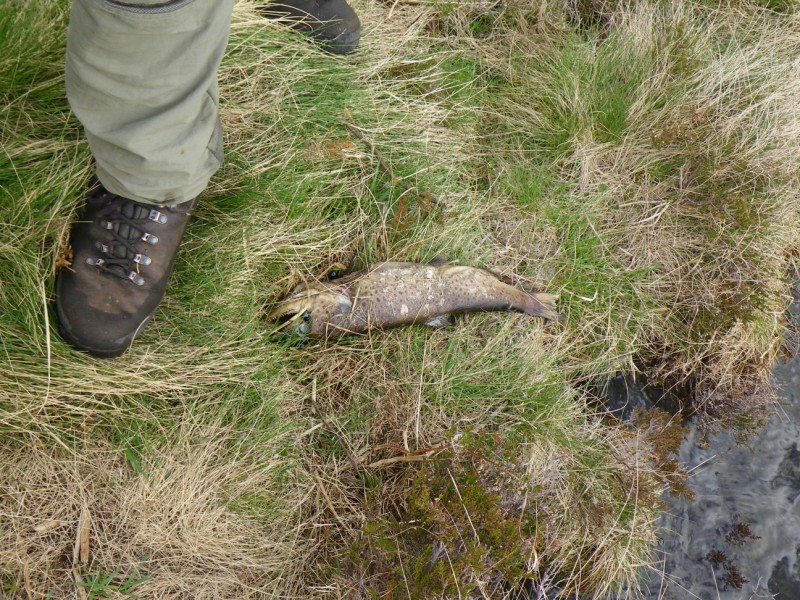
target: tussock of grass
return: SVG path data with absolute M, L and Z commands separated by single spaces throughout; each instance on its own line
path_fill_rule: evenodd
M 504 41 L 482 52 L 499 80 L 495 114 L 509 136 L 497 144 L 496 178 L 508 180 L 509 198 L 556 230 L 551 237 L 562 255 L 553 277 L 575 301 L 568 305 L 596 356 L 605 351 L 611 369 L 619 368 L 635 338 L 637 354 L 674 386 L 691 379 L 696 386 L 694 407 L 713 419 L 750 410 L 755 396 L 767 397 L 769 369 L 781 345 L 786 301 L 786 266 L 797 245 L 797 51 L 796 15 L 781 15 L 744 3 L 736 10 L 710 10 L 692 3 L 644 4 L 612 8 L 612 20 L 587 32 L 514 18 L 512 28 L 501 22 L 493 34 Z M 534 172 L 519 170 L 526 155 L 547 165 Z M 505 48 L 516 49 L 509 61 Z
M 525 589 L 594 596 L 634 594 L 641 569 L 648 565 L 660 492 L 685 484 L 672 456 L 680 431 L 666 419 L 653 417 L 642 435 L 602 422 L 586 405 L 580 385 L 645 364 L 667 384 L 693 389 L 692 407 L 713 423 L 758 419 L 772 394 L 767 374 L 784 338 L 789 266 L 798 250 L 798 14 L 780 3 L 618 2 L 355 2 L 364 26 L 361 49 L 347 58 L 323 55 L 299 35 L 259 18 L 255 2 L 238 2 L 220 81 L 228 160 L 208 189 L 189 228 L 165 303 L 129 354 L 103 362 L 73 351 L 59 339 L 50 310 L 54 272 L 91 171 L 89 153 L 63 96 L 62 68 L 67 1 L 39 0 L 29 5 L 0 7 L 0 219 L 3 225 L 0 268 L 0 594 L 59 598 L 75 593 L 72 552 L 82 512 L 91 515 L 90 556 L 76 567 L 84 582 L 106 581 L 105 594 L 150 597 L 514 597 Z M 411 328 L 337 342 L 300 344 L 273 335 L 263 316 L 290 287 L 339 261 L 357 268 L 379 260 L 427 260 L 443 256 L 495 270 L 522 287 L 559 293 L 564 322 L 547 327 L 516 313 L 471 315 L 445 331 Z

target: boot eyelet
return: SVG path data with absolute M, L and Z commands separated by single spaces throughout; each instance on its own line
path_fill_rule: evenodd
M 141 254 L 136 254 L 133 259 L 134 262 L 143 266 L 147 266 L 148 265 L 152 262 L 151 258 L 145 255 Z
M 131 271 L 128 276 L 128 280 L 129 278 L 135 285 L 139 286 L 144 285 L 145 281 L 143 277 L 137 273 L 133 271 Z
M 167 221 L 167 217 L 162 213 L 154 209 L 151 209 L 148 218 L 151 221 L 161 224 L 165 224 Z

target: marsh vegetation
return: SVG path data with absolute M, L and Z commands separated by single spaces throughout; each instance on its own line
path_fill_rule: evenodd
M 650 567 L 661 493 L 686 484 L 672 453 L 680 439 L 679 418 L 640 414 L 640 430 L 602 419 L 583 390 L 616 372 L 643 369 L 662 387 L 686 390 L 684 414 L 695 414 L 706 426 L 748 428 L 762 420 L 772 399 L 770 364 L 796 337 L 785 311 L 800 238 L 800 15 L 794 2 L 538 0 L 528 1 L 354 0 L 364 26 L 360 50 L 348 58 L 325 55 L 303 38 L 258 16 L 253 0 L 238 1 L 220 79 L 227 162 L 205 193 L 189 230 L 164 305 L 129 353 L 103 362 L 71 350 L 57 335 L 50 310 L 55 269 L 70 267 L 66 236 L 92 172 L 90 153 L 64 97 L 62 72 L 68 0 L 1 1 L 0 22 L 0 595 L 13 597 L 340 598 L 514 598 L 535 587 L 594 597 L 634 595 L 642 572 Z M 264 317 L 294 285 L 342 262 L 356 269 L 382 260 L 427 261 L 441 256 L 490 269 L 525 289 L 557 294 L 564 321 L 550 326 L 520 314 L 472 314 L 446 330 L 414 327 L 336 341 L 299 344 L 273 334 Z

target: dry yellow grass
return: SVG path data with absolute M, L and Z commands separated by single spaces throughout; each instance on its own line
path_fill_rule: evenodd
M 118 572 L 114 581 L 117 585 L 143 574 L 148 578 L 132 590 L 141 598 L 183 597 L 190 598 L 261 597 L 285 589 L 303 567 L 306 542 L 300 536 L 294 506 L 277 507 L 269 524 L 232 511 L 228 505 L 250 490 L 278 485 L 273 471 L 281 468 L 281 462 L 273 458 L 265 467 L 255 470 L 253 458 L 243 451 L 238 455 L 223 447 L 236 441 L 222 426 L 187 426 L 152 451 L 141 467 L 147 476 L 132 472 L 126 459 L 108 445 L 84 444 L 70 453 L 31 444 L 17 455 L 4 452 L 4 471 L 0 479 L 4 496 L 2 565 L 15 565 L 22 573 L 18 597 L 74 597 L 72 549 L 84 518 L 89 518 L 92 526 L 85 529 L 81 558 L 74 564 L 84 580 L 102 573 Z M 283 481 L 287 498 L 294 492 L 301 501 L 304 489 Z M 110 597 L 124 597 L 110 586 Z

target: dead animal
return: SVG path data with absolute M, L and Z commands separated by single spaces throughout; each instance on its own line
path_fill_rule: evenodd
M 486 311 L 517 311 L 547 319 L 558 319 L 553 295 L 541 293 L 530 294 L 505 283 L 484 269 L 450 264 L 423 264 L 403 262 L 384 262 L 335 280 L 300 284 L 277 307 L 269 316 L 270 320 L 283 323 L 280 330 L 302 336 L 334 338 L 349 334 L 360 334 L 372 329 L 380 330 L 415 324 L 441 326 L 453 323 L 453 314 Z

